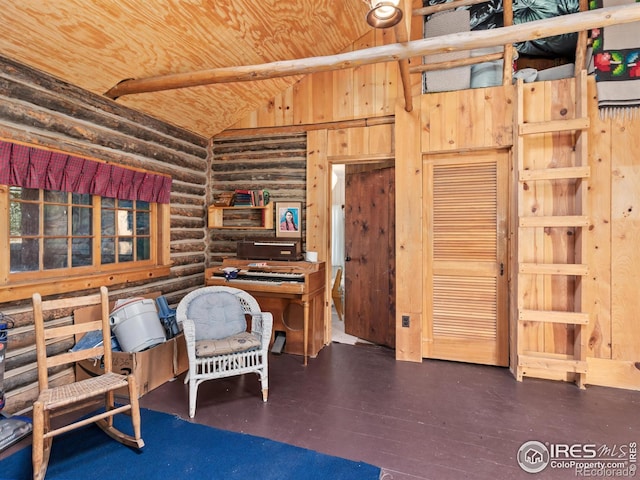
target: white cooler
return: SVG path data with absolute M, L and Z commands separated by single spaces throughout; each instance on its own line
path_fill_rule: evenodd
M 123 352 L 138 352 L 162 343 L 166 341 L 165 332 L 157 312 L 154 299 L 134 298 L 132 299 L 120 300 L 116 303 L 113 311 L 110 315 L 110 325 Z

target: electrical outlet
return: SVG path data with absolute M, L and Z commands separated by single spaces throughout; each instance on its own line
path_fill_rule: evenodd
M 407 328 L 411 327 L 410 326 L 410 317 L 407 315 L 403 315 L 402 318 L 402 327 Z

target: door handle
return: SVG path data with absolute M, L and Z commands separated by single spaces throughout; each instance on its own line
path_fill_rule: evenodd
M 348 254 L 345 258 L 345 260 L 346 262 L 351 261 L 351 258 Z
M 504 274 L 504 264 L 502 263 L 500 263 L 500 276 L 503 276 Z

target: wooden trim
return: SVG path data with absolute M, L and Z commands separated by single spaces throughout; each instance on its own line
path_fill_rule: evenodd
M 575 179 L 588 178 L 590 175 L 590 167 L 588 166 L 565 167 L 530 170 L 524 170 L 519 172 L 519 181 L 523 182 L 528 181 L 544 180 Z
M 577 264 L 546 264 L 524 263 L 519 263 L 519 273 L 526 274 L 557 275 L 585 276 L 589 274 L 589 270 L 587 265 Z
M 230 137 L 237 137 L 245 135 L 269 135 L 285 133 L 300 133 L 321 130 L 333 130 L 375 126 L 395 123 L 395 115 L 387 115 L 389 116 L 376 117 L 361 119 L 311 124 L 295 125 L 271 127 L 236 129 L 228 129 L 215 136 L 213 140 Z
M 395 156 L 394 153 L 383 153 L 379 154 L 369 154 L 347 155 L 341 155 L 327 156 L 328 163 L 347 163 L 351 164 L 360 163 L 367 163 L 391 160 L 395 160 Z
M 444 11 L 454 9 L 460 7 L 466 6 L 470 6 L 483 3 L 488 3 L 489 0 L 455 0 L 445 4 L 441 4 L 432 6 L 415 9 L 411 12 L 413 16 L 425 16 Z
M 430 71 L 449 69 L 454 66 L 456 67 L 472 65 L 502 59 L 505 53 L 493 53 L 475 57 L 463 58 L 456 60 L 425 64 L 414 66 L 409 69 L 410 73 L 420 73 Z
M 576 130 L 585 130 L 589 128 L 590 124 L 590 120 L 587 116 L 582 118 L 578 118 L 566 120 L 558 120 L 539 122 L 523 123 L 518 126 L 520 136 L 521 135 L 526 135 Z
M 12 284 L 0 287 L 0 303 L 8 302 L 30 298 L 33 293 L 38 292 L 44 297 L 50 295 L 86 290 L 102 285 L 108 286 L 126 284 L 138 281 L 151 280 L 168 276 L 170 272 L 170 265 L 148 267 L 117 272 L 111 272 L 73 277 L 67 277 L 59 279 L 49 279 L 20 284 Z
M 586 216 L 537 216 L 533 217 L 521 217 L 519 223 L 520 228 L 521 227 L 585 227 L 589 226 L 589 218 Z
M 553 358 L 549 356 L 541 357 L 534 355 L 519 355 L 519 367 L 524 369 L 531 368 L 542 369 L 549 372 L 553 371 L 559 373 L 571 372 L 578 373 L 587 373 L 587 362 L 569 359 L 559 358 Z
M 589 322 L 589 313 L 553 311 L 529 310 L 524 309 L 519 311 L 519 321 L 524 322 L 558 323 L 573 325 L 587 325 Z

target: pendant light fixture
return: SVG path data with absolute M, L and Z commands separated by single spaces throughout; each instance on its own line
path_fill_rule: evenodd
M 387 28 L 392 27 L 399 23 L 403 16 L 403 13 L 399 6 L 401 0 L 363 0 L 370 8 L 369 12 L 367 13 L 366 20 L 369 25 L 375 28 Z

